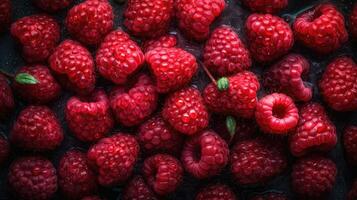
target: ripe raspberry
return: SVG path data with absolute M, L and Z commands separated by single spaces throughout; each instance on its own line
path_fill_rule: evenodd
M 7 119 L 8 116 L 15 106 L 15 104 L 12 91 L 8 81 L 6 77 L 1 74 L 0 75 L 0 120 L 5 119 Z
M 159 36 L 165 34 L 168 30 L 171 20 L 173 16 L 174 4 L 174 0 L 129 0 L 127 7 L 124 14 L 125 19 L 124 24 L 127 28 L 132 34 L 140 37 L 151 38 Z
M 139 145 L 134 137 L 126 134 L 121 133 L 117 133 L 110 137 L 104 138 L 90 148 L 87 154 L 87 156 L 91 165 L 96 171 L 98 174 L 98 180 L 100 185 L 105 186 L 110 186 L 118 184 L 123 182 L 127 180 L 130 176 L 132 172 L 140 151 Z
M 24 157 L 16 160 L 11 164 L 8 175 L 8 181 L 12 194 L 21 199 L 44 200 L 51 199 L 51 198 L 57 190 L 57 179 L 56 170 L 50 161 L 44 158 L 40 157 Z
M 353 7 L 352 11 L 350 15 L 350 29 L 352 38 L 357 39 L 357 3 L 355 3 Z
M 87 0 L 71 8 L 68 13 L 65 24 L 67 29 L 71 35 L 79 41 L 85 44 L 90 45 L 95 45 L 99 44 L 104 37 L 113 29 L 114 23 L 114 16 L 112 7 L 107 0 Z
M 88 94 L 94 89 L 96 80 L 95 79 L 95 71 L 94 62 L 92 57 L 89 51 L 79 43 L 72 40 L 65 40 L 55 49 L 54 53 L 50 56 L 49 61 L 50 67 L 55 73 L 63 84 L 68 88 L 78 93 L 83 94 Z
M 196 196 L 195 200 L 237 200 L 237 199 L 234 193 L 230 187 L 226 185 L 220 184 L 213 184 L 215 185 L 210 185 L 205 187 L 200 190 Z
M 315 155 L 310 155 L 310 156 L 302 158 L 296 162 L 293 166 L 291 177 L 292 177 L 292 186 L 294 191 L 299 195 L 308 199 L 318 199 L 328 194 L 332 189 L 334 185 L 337 173 L 337 169 L 335 163 L 329 159 L 321 156 Z
M 99 73 L 105 78 L 117 84 L 124 84 L 127 80 L 128 77 L 138 70 L 144 62 L 144 56 L 141 50 L 134 41 L 131 40 L 129 35 L 124 32 L 120 30 L 116 30 L 107 35 L 101 45 L 97 52 L 96 57 L 96 63 Z
M 345 21 L 343 16 L 334 5 L 329 3 L 325 3 L 308 10 L 297 17 L 293 25 L 293 29 L 295 34 L 296 40 L 300 42 L 307 47 L 321 54 L 327 54 L 341 47 L 348 39 L 348 35 L 347 31 L 345 27 Z
M 274 143 L 266 139 L 262 138 L 246 140 L 237 143 L 233 148 L 231 152 L 231 171 L 237 183 L 242 185 L 263 184 L 270 180 L 284 171 L 287 166 L 287 159 L 281 146 Z
M 155 116 L 146 122 L 141 125 L 139 130 L 138 139 L 141 145 L 145 152 L 153 153 L 162 152 L 166 152 L 176 154 L 180 151 L 183 143 L 183 136 L 174 130 L 163 120 L 161 116 Z
M 179 24 L 179 28 L 189 37 L 196 40 L 201 41 L 207 39 L 209 35 L 210 26 L 214 21 L 223 11 L 225 7 L 225 0 L 176 0 L 175 3 L 176 14 Z
M 307 59 L 300 55 L 296 54 L 289 54 L 281 60 L 275 64 L 265 73 L 264 78 L 264 87 L 273 92 L 284 93 L 292 97 L 294 100 L 307 102 L 311 100 L 313 94 L 312 89 L 304 80 L 309 72 L 310 65 Z
M 322 96 L 329 106 L 338 111 L 352 111 L 357 110 L 357 66 L 353 59 L 345 56 L 337 58 L 330 63 L 327 67 L 320 81 L 319 85 Z
M 87 97 L 73 97 L 69 99 L 67 103 L 65 112 L 66 118 L 67 123 L 70 130 L 79 140 L 86 142 L 93 142 L 98 140 L 106 136 L 114 126 L 114 121 L 111 114 L 109 100 L 107 96 L 103 90 L 97 90 Z
M 243 4 L 247 7 L 253 12 L 264 13 L 268 13 L 273 14 L 278 13 L 282 10 L 288 6 L 288 0 L 253 0 L 255 1 L 249 0 L 242 0 Z
M 131 179 L 131 180 L 127 185 L 124 190 L 123 195 L 123 200 L 158 200 L 158 199 L 154 193 L 145 182 L 145 181 L 142 176 L 138 175 Z
M 257 93 L 260 87 L 259 82 L 257 78 L 253 73 L 245 71 L 237 74 L 228 78 L 229 84 L 228 89 L 224 91 L 220 91 L 216 85 L 212 83 L 206 86 L 203 93 L 203 97 L 206 104 L 209 109 L 214 112 L 224 114 L 229 114 L 245 118 L 249 118 L 253 117 L 256 105 L 258 100 L 257 97 Z
M 156 38 L 149 40 L 146 41 L 142 44 L 142 48 L 145 53 L 150 51 L 156 48 L 163 47 L 161 48 L 165 48 L 176 47 L 177 43 L 177 37 L 174 35 L 165 35 L 158 38 Z
M 209 120 L 209 114 L 204 104 L 200 93 L 197 89 L 190 87 L 179 90 L 173 93 L 167 98 L 163 108 L 162 115 L 165 120 L 175 129 L 180 132 L 187 135 L 192 135 L 204 129 L 208 126 Z
M 288 200 L 288 198 L 285 194 L 272 192 L 267 192 L 269 193 L 262 194 L 255 196 L 249 200 Z
M 36 6 L 47 12 L 52 12 L 50 13 L 56 12 L 65 8 L 69 6 L 73 1 L 74 0 L 33 0 Z
M 290 97 L 280 93 L 274 93 L 269 95 L 268 95 L 259 100 L 257 104 L 255 114 L 256 120 L 262 131 L 272 134 L 287 134 L 295 128 L 298 123 L 299 117 L 298 109 L 296 107 L 293 100 Z
M 46 15 L 30 15 L 22 18 L 18 20 L 11 25 L 11 33 L 14 38 L 22 45 L 22 50 L 24 58 L 28 62 L 41 62 L 46 61 L 48 57 L 49 57 L 59 41 L 60 37 L 60 28 L 57 22 L 52 18 Z
M 105 200 L 101 198 L 98 196 L 94 195 L 92 196 L 88 196 L 81 199 L 82 200 Z
M 196 72 L 198 68 L 197 62 L 195 57 L 191 54 L 181 49 L 177 48 L 156 48 L 145 54 L 146 61 L 149 65 L 150 69 L 156 80 L 156 87 L 160 93 L 165 93 L 173 91 L 181 88 L 189 83 Z
M 249 69 L 252 63 L 250 56 L 250 54 L 248 50 L 240 39 L 238 35 L 231 27 L 227 26 L 221 26 L 213 31 L 210 37 L 205 46 L 204 51 L 204 63 L 207 68 L 212 72 L 221 76 L 231 75 L 245 70 Z
M 1 9 L 0 18 L 0 33 L 6 30 L 11 21 L 12 9 L 12 5 L 11 0 L 2 0 L 0 3 L 0 11 Z
M 294 43 L 294 38 L 293 33 L 288 23 L 285 22 L 282 18 L 268 14 L 253 14 L 248 17 L 246 22 L 245 27 L 251 54 L 255 60 L 262 63 L 266 62 L 270 62 L 284 55 L 289 52 L 292 47 Z
M 357 178 L 354 182 L 352 187 L 347 196 L 347 200 L 353 200 L 357 199 Z
M 8 157 L 10 152 L 10 147 L 8 142 L 1 134 L 0 136 L 0 167 L 3 164 Z
M 61 143 L 63 139 L 63 132 L 60 124 L 55 114 L 48 107 L 44 106 L 30 106 L 21 111 L 14 125 L 10 135 L 10 140 L 12 144 L 18 147 L 22 148 L 26 150 L 41 151 L 53 150 L 57 148 Z
M 183 169 L 180 162 L 175 158 L 171 156 L 164 154 L 158 154 L 147 158 L 144 162 L 143 168 L 142 170 L 145 178 L 149 186 L 159 195 L 165 195 L 172 192 L 176 190 L 177 187 L 181 184 L 182 180 L 183 173 Z
M 140 124 L 148 118 L 155 110 L 157 106 L 158 96 L 156 89 L 152 82 L 150 77 L 144 74 L 142 74 L 136 78 L 135 83 L 130 87 L 119 86 L 113 90 L 110 98 L 111 107 L 118 122 L 126 126 L 134 126 Z
M 229 150 L 228 146 L 224 140 L 218 135 L 212 131 L 206 131 L 187 139 L 184 146 L 182 151 L 181 160 L 186 171 L 192 175 L 196 178 L 201 179 L 207 178 L 216 175 L 227 165 L 229 157 Z
M 351 164 L 357 166 L 357 126 L 351 126 L 346 128 L 343 138 L 344 142 L 344 147 L 346 152 L 346 156 Z
M 325 152 L 331 150 L 335 146 L 337 142 L 336 129 L 334 125 L 330 120 L 325 111 L 323 107 L 317 103 L 310 103 L 300 108 L 300 118 L 297 126 L 295 131 L 290 137 L 290 147 L 291 153 L 295 156 L 301 156 L 311 151 L 320 151 Z
M 30 75 L 35 78 L 37 83 L 33 84 L 26 84 L 16 81 L 14 81 L 13 85 L 14 89 L 20 97 L 28 102 L 38 104 L 45 104 L 57 99 L 61 93 L 61 87 L 57 82 L 52 75 L 50 71 L 46 66 L 40 65 L 34 65 L 32 66 L 26 66 L 22 68 L 16 73 L 15 77 L 17 77 L 21 74 L 25 73 Z

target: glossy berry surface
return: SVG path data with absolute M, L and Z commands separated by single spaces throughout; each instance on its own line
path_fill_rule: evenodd
M 222 184 L 213 184 L 215 185 L 210 185 L 205 187 L 200 190 L 196 196 L 195 200 L 237 200 L 236 196 L 230 187 L 226 185 Z

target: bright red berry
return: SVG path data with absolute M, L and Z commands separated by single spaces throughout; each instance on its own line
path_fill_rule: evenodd
M 0 32 L 2 32 L 6 30 L 11 21 L 12 9 L 12 5 L 11 0 L 2 0 L 0 3 L 0 11 L 1 9 L 0 18 Z
M 0 136 L 0 166 L 6 161 L 9 156 L 10 151 L 10 147 L 8 142 L 1 134 Z
M 288 198 L 285 194 L 281 193 L 271 192 L 266 193 L 257 195 L 250 199 L 251 200 L 288 200 Z
M 33 0 L 36 6 L 47 12 L 56 12 L 65 8 L 69 6 L 73 1 L 74 0 Z
M 15 104 L 12 91 L 8 81 L 6 77 L 1 74 L 0 75 L 0 120 L 7 119 L 8 116 L 15 106 Z
M 200 190 L 196 196 L 195 200 L 237 200 L 236 196 L 230 187 L 226 185 L 222 184 L 213 184 L 215 185 L 210 185 L 205 187 Z
M 348 193 L 347 198 L 347 200 L 353 200 L 357 199 L 357 178 L 353 183 L 352 187 Z
M 151 189 L 146 183 L 143 177 L 139 175 L 138 175 L 134 177 L 133 177 L 126 186 L 123 193 L 123 200 L 157 200 L 160 198 L 157 198 L 155 194 Z
M 156 38 L 143 42 L 142 47 L 142 48 L 145 53 L 150 51 L 156 48 L 163 47 L 161 48 L 165 48 L 176 47 L 177 43 L 177 38 L 175 35 L 171 35 L 165 35 L 158 38 Z
M 353 7 L 352 12 L 350 14 L 350 29 L 352 38 L 357 39 L 357 3 L 355 3 Z
M 346 156 L 350 163 L 357 166 L 357 126 L 350 126 L 346 128 L 345 131 L 343 138 L 344 146 L 346 152 Z
M 278 13 L 282 10 L 288 6 L 288 0 L 253 0 L 255 1 L 249 0 L 242 0 L 243 4 L 251 10 L 251 11 L 261 13 L 268 13 L 273 14 Z

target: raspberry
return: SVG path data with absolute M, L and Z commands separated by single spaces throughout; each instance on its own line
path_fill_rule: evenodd
M 207 178 L 219 174 L 222 169 L 227 165 L 229 157 L 229 150 L 228 146 L 224 140 L 218 135 L 214 132 L 210 131 L 205 131 L 186 140 L 185 144 L 182 151 L 181 160 L 185 169 L 196 178 L 201 179 Z
M 357 39 L 357 3 L 355 3 L 353 7 L 352 11 L 350 15 L 350 29 L 352 38 Z
M 113 29 L 114 23 L 114 17 L 113 10 L 110 4 L 107 0 L 87 0 L 71 8 L 68 13 L 65 23 L 67 29 L 72 36 L 81 42 L 88 45 L 95 45 L 99 44 L 104 37 Z
M 328 65 L 320 81 L 319 85 L 322 96 L 327 104 L 335 110 L 340 111 L 352 111 L 357 110 L 357 66 L 353 59 L 348 57 L 343 56 L 335 59 Z
M 287 159 L 281 146 L 274 143 L 266 139 L 262 138 L 258 138 L 256 139 L 252 139 L 239 142 L 234 146 L 231 152 L 231 171 L 233 176 L 238 184 L 247 185 L 259 184 L 263 184 L 270 180 L 284 171 L 287 166 Z
M 226 185 L 220 184 L 213 184 L 215 185 L 210 185 L 205 187 L 200 190 L 196 196 L 195 200 L 235 200 L 237 199 L 234 193 L 230 187 Z
M 216 113 L 227 114 L 238 116 L 245 118 L 249 118 L 253 117 L 257 101 L 257 93 L 260 87 L 259 82 L 257 78 L 253 73 L 245 71 L 245 72 L 238 73 L 234 76 L 228 77 L 229 85 L 228 89 L 224 91 L 220 91 L 216 85 L 212 83 L 206 86 L 203 93 L 203 97 L 206 104 L 208 108 L 212 111 Z
M 174 5 L 174 0 L 129 0 L 128 5 L 125 11 L 124 15 L 125 19 L 124 24 L 132 34 L 141 37 L 149 38 L 156 37 L 162 35 L 167 32 L 173 15 Z
M 8 116 L 14 108 L 15 106 L 15 104 L 12 91 L 8 81 L 6 77 L 1 74 L 0 75 L 0 120 L 5 119 L 7 119 Z
M 288 96 L 284 94 L 277 93 L 273 93 L 264 97 L 257 103 L 256 110 L 255 114 L 256 120 L 262 131 L 272 134 L 286 134 L 295 128 L 298 123 L 299 117 L 298 109 L 296 107 L 293 100 Z
M 142 176 L 141 176 L 138 175 L 131 179 L 131 180 L 127 185 L 124 190 L 123 195 L 123 200 L 158 200 L 158 199 L 154 193 L 145 182 L 145 181 Z
M 69 89 L 81 94 L 88 94 L 94 89 L 96 80 L 95 79 L 95 71 L 94 62 L 92 57 L 89 51 L 79 43 L 72 40 L 65 40 L 55 49 L 54 53 L 50 56 L 49 61 L 50 67 L 55 73 L 63 84 Z
M 293 25 L 293 29 L 295 34 L 296 40 L 302 43 L 302 44 L 318 53 L 323 54 L 327 54 L 340 48 L 348 39 L 348 34 L 345 25 L 344 17 L 333 4 L 325 3 L 317 6 L 306 11 L 297 17 Z
M 33 0 L 36 6 L 47 12 L 53 13 L 63 9 L 69 6 L 73 1 L 74 0 Z
M 292 47 L 294 43 L 294 38 L 293 33 L 288 23 L 285 22 L 282 18 L 268 14 L 253 14 L 248 17 L 246 22 L 245 27 L 251 54 L 255 60 L 261 63 L 270 62 L 284 55 L 289 52 Z
M 265 13 L 272 13 L 270 14 L 278 13 L 282 10 L 288 6 L 288 0 L 253 0 L 255 1 L 249 0 L 243 0 L 242 3 L 252 11 L 254 12 Z
M 0 136 L 0 167 L 5 161 L 9 157 L 10 151 L 10 147 L 8 142 L 1 134 Z
M 88 196 L 81 199 L 82 200 L 105 200 L 103 199 L 98 196 L 94 195 L 95 196 Z
M 295 131 L 290 137 L 290 147 L 291 153 L 295 156 L 301 156 L 311 151 L 320 151 L 325 152 L 331 150 L 336 145 L 337 141 L 336 129 L 334 125 L 330 120 L 325 111 L 323 107 L 317 103 L 310 103 L 300 108 L 300 118 L 297 126 Z
M 69 99 L 67 103 L 65 112 L 66 118 L 67 123 L 70 130 L 79 140 L 86 142 L 93 142 L 98 140 L 106 136 L 114 126 L 114 121 L 111 114 L 109 100 L 107 96 L 103 90 L 97 90 L 87 97 L 73 97 Z
M 131 40 L 129 35 L 124 32 L 120 30 L 116 30 L 107 35 L 102 43 L 99 48 L 96 55 L 96 62 L 99 73 L 105 78 L 117 84 L 124 84 L 127 80 L 128 77 L 138 70 L 144 62 L 144 56 L 141 50 L 134 41 Z
M 284 93 L 292 97 L 294 100 L 307 102 L 311 100 L 313 94 L 312 89 L 304 80 L 309 72 L 310 65 L 307 59 L 300 55 L 296 54 L 289 54 L 271 67 L 267 71 L 264 76 L 264 87 L 273 92 Z
M 180 132 L 187 135 L 192 135 L 204 129 L 208 126 L 209 122 L 209 114 L 203 102 L 200 92 L 196 89 L 191 87 L 187 87 L 173 93 L 167 98 L 163 108 L 162 115 L 165 120 L 175 129 Z
M 145 178 L 148 184 L 157 194 L 161 195 L 165 195 L 172 192 L 176 190 L 177 187 L 181 184 L 182 180 L 183 173 L 183 169 L 180 162 L 175 158 L 171 156 L 164 154 L 158 154 L 147 158 L 144 162 L 143 168 L 142 170 Z
M 205 46 L 204 51 L 204 63 L 207 68 L 212 72 L 221 76 L 232 75 L 239 72 L 249 69 L 252 63 L 249 52 L 241 40 L 238 35 L 231 27 L 227 26 L 221 26 L 213 31 L 210 37 Z
M 146 61 L 149 65 L 150 69 L 156 80 L 156 87 L 160 93 L 165 93 L 173 91 L 181 88 L 189 83 L 196 72 L 198 68 L 197 62 L 195 57 L 191 54 L 181 49 L 177 48 L 156 48 L 148 52 L 145 56 Z
M 137 125 L 141 123 L 147 119 L 155 110 L 157 106 L 158 96 L 156 89 L 151 80 L 149 76 L 143 74 L 138 76 L 134 83 L 132 87 L 127 88 L 123 86 L 116 87 L 113 91 L 110 99 L 111 107 L 118 122 L 126 126 L 132 126 Z
M 11 0 L 2 0 L 0 3 L 0 11 L 1 9 L 0 18 L 0 33 L 6 30 L 11 21 L 12 11 L 12 5 Z
M 354 182 L 352 187 L 347 196 L 347 200 L 353 200 L 357 199 L 357 178 Z
M 101 139 L 101 140 L 90 148 L 87 154 L 87 156 L 91 165 L 96 171 L 98 174 L 98 180 L 100 185 L 105 186 L 111 186 L 126 181 L 130 176 L 133 170 L 135 164 L 138 158 L 139 152 L 139 145 L 134 137 L 126 134 L 121 133 L 117 133 L 110 137 Z
M 357 166 L 357 126 L 350 126 L 346 128 L 343 138 L 344 146 L 346 152 L 346 156 L 351 164 Z
M 251 200 L 288 200 L 288 198 L 285 194 L 272 192 L 268 192 L 268 193 L 257 195 L 250 199 Z
M 318 199 L 328 194 L 332 189 L 334 185 L 337 173 L 337 169 L 335 163 L 329 159 L 321 156 L 315 155 L 310 155 L 310 156 L 299 159 L 293 166 L 291 177 L 292 179 L 292 187 L 295 192 L 299 195 L 303 197 L 314 199 Z
M 50 161 L 44 158 L 40 157 L 23 157 L 16 160 L 11 164 L 8 175 L 8 182 L 12 193 L 17 197 L 21 199 L 46 200 L 51 198 L 57 190 L 57 178 L 56 171 L 54 167 Z
M 189 37 L 195 40 L 201 41 L 207 39 L 209 35 L 210 26 L 215 20 L 223 11 L 225 7 L 225 0 L 177 0 L 175 2 L 176 16 L 178 20 L 179 24 L 178 25 L 181 30 Z
M 31 66 L 26 66 L 22 68 L 16 73 L 15 78 L 19 75 L 24 73 L 28 74 L 32 76 L 36 79 L 37 84 L 23 84 L 17 81 L 16 80 L 13 84 L 14 89 L 20 97 L 28 102 L 38 104 L 45 104 L 57 99 L 61 93 L 61 87 L 57 82 L 52 75 L 50 71 L 46 66 L 40 65 L 35 65 Z
M 49 16 L 45 15 L 31 15 L 19 19 L 11 25 L 11 33 L 14 38 L 22 45 L 22 52 L 24 57 L 27 62 L 39 62 L 46 61 L 56 46 L 60 39 L 60 28 L 58 24 L 54 19 Z
M 158 38 L 156 38 L 149 40 L 146 41 L 142 44 L 142 48 L 145 53 L 150 51 L 156 48 L 163 47 L 161 48 L 165 48 L 176 47 L 177 43 L 177 37 L 174 35 L 165 35 Z
M 45 106 L 30 106 L 21 111 L 14 125 L 10 135 L 10 140 L 12 144 L 18 147 L 22 148 L 26 150 L 41 151 L 53 150 L 57 148 L 61 143 L 63 139 L 63 132 L 60 123 L 55 115 L 52 110 Z
M 64 196 L 71 199 L 80 199 L 95 192 L 97 188 L 96 178 L 94 174 L 89 167 L 87 158 L 85 154 L 77 150 L 70 150 L 64 154 L 60 161 L 58 170 L 59 182 L 59 186 Z

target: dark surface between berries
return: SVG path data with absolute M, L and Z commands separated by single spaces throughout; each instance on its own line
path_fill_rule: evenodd
M 182 185 L 176 192 L 168 197 L 168 199 L 191 200 L 203 185 L 217 181 L 227 184 L 233 188 L 236 194 L 239 199 L 247 199 L 258 193 L 270 191 L 281 191 L 286 193 L 293 199 L 295 198 L 291 191 L 290 180 L 291 164 L 295 161 L 290 159 L 290 168 L 283 174 L 270 182 L 267 186 L 261 187 L 240 187 L 234 184 L 228 171 L 228 167 L 218 176 L 210 180 L 198 181 L 186 174 Z M 344 127 L 353 124 L 357 124 L 357 112 L 349 113 L 338 113 L 333 111 L 323 104 L 327 110 L 329 115 L 336 126 L 339 139 L 339 143 L 329 155 L 336 162 L 338 170 L 338 175 L 334 189 L 328 200 L 344 200 L 352 184 L 352 180 L 357 174 L 352 168 L 347 166 L 342 146 L 342 136 Z M 344 46 L 335 52 L 326 56 L 318 56 L 296 43 L 291 53 L 299 53 L 306 57 L 311 63 L 310 81 L 313 85 L 314 94 L 313 101 L 322 102 L 321 97 L 317 86 L 317 82 L 320 78 L 328 62 L 339 55 L 349 55 L 357 59 L 357 44 L 349 40 Z M 73 134 L 70 134 L 66 125 L 64 117 L 64 110 L 66 102 L 73 95 L 66 91 L 58 101 L 52 103 L 50 107 L 57 113 L 65 131 L 65 136 L 64 141 L 59 149 L 45 155 L 52 160 L 55 166 L 58 166 L 59 160 L 64 153 L 70 149 L 77 148 L 88 149 L 89 145 L 82 143 L 74 138 Z M 21 57 L 21 49 L 15 43 L 8 31 L 0 36 L 0 69 L 13 74 L 20 68 L 25 65 L 24 61 Z M 227 7 L 211 28 L 211 30 L 219 25 L 231 25 L 237 31 L 245 42 L 245 37 L 243 29 L 245 20 L 249 13 L 246 8 L 242 6 L 240 0 L 226 0 Z M 312 6 L 325 0 L 289 0 L 289 8 L 284 10 L 280 15 L 290 23 L 294 22 L 294 16 L 299 13 Z M 21 17 L 42 12 L 28 0 L 13 0 L 13 21 Z M 203 44 L 194 43 L 184 38 L 178 30 L 176 25 L 172 25 L 170 30 L 178 35 L 179 46 L 192 53 L 202 62 Z M 10 195 L 7 191 L 6 179 L 9 165 L 13 160 L 21 155 L 27 155 L 23 152 L 17 151 L 13 151 L 11 157 L 4 166 L 0 168 L 0 199 L 11 199 Z M 0 123 L 0 131 L 9 136 L 10 129 L 18 113 L 27 105 L 17 99 L 17 108 L 8 121 Z M 100 189 L 100 194 L 108 200 L 115 199 L 122 199 L 123 187 L 111 187 L 113 188 Z M 126 30 L 122 25 L 123 19 L 123 12 L 126 5 L 120 5 L 111 0 L 111 4 L 115 11 L 115 27 L 122 27 Z M 347 13 L 351 12 L 353 0 L 331 0 L 345 15 L 345 19 L 348 19 Z M 209 80 L 201 68 L 193 80 L 193 84 L 197 86 L 201 90 L 208 84 Z M 64 21 L 68 8 L 54 15 L 59 22 L 62 28 L 62 40 L 69 37 L 68 33 L 64 28 Z M 112 85 L 102 79 L 98 79 L 97 87 L 104 87 L 108 90 Z M 256 64 L 250 69 L 257 74 L 262 74 L 262 70 L 267 68 Z M 117 126 L 116 130 L 134 133 L 138 133 L 136 129 L 127 129 Z M 140 171 L 143 160 L 141 158 L 136 168 L 136 172 Z M 61 199 L 58 193 L 54 199 Z M 261 89 L 259 97 L 265 92 Z M 158 107 L 162 107 L 162 100 Z M 211 122 L 211 127 L 216 125 Z M 81 1 L 75 0 L 76 4 Z M 92 53 L 95 49 L 91 49 Z

